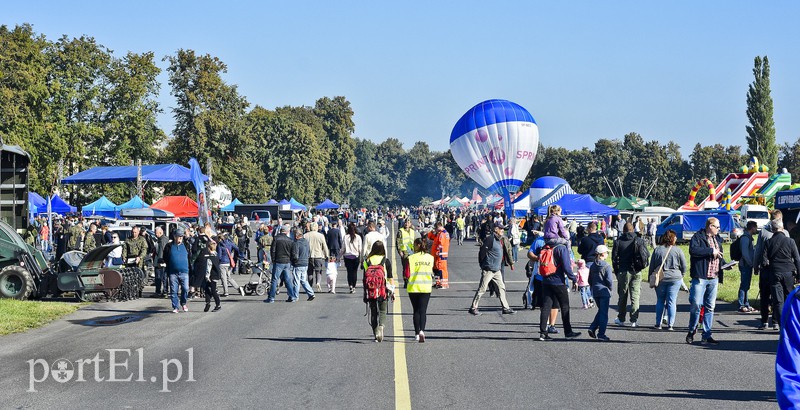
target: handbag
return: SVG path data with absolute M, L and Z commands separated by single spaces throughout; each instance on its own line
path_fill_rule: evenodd
M 670 246 L 664 256 L 661 264 L 659 268 L 654 272 L 650 274 L 649 279 L 649 284 L 650 288 L 656 288 L 660 283 L 663 279 L 664 275 L 664 271 L 663 269 L 667 258 L 671 250 L 672 246 Z

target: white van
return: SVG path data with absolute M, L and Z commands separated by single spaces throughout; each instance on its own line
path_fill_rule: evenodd
M 627 219 L 630 216 L 631 221 L 635 221 L 637 217 L 642 219 L 643 221 L 647 221 L 650 219 L 654 219 L 657 225 L 661 223 L 675 212 L 676 210 L 668 207 L 652 206 L 647 206 L 641 211 L 620 211 L 620 216 Z
M 763 226 L 770 222 L 770 216 L 768 208 L 762 205 L 756 205 L 744 204 L 739 210 L 741 214 L 741 222 L 743 226 L 749 221 L 755 221 L 759 230 L 763 228 Z

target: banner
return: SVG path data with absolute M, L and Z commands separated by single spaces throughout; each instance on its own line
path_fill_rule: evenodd
M 201 227 L 206 223 L 211 223 L 211 218 L 210 210 L 208 207 L 206 195 L 205 184 L 203 180 L 203 176 L 199 164 L 196 159 L 192 157 L 189 162 L 190 172 L 191 179 L 195 187 L 197 195 L 198 213 L 198 223 Z

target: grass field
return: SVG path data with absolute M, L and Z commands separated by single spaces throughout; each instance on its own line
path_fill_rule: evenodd
M 0 336 L 14 333 L 23 332 L 35 328 L 40 327 L 76 310 L 80 308 L 84 304 L 57 302 L 23 301 L 8 299 L 0 299 Z

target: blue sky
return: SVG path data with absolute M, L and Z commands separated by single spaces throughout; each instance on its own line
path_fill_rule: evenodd
M 355 111 L 356 137 L 380 141 L 396 136 L 408 149 L 417 140 L 427 141 L 435 150 L 447 150 L 453 125 L 465 111 L 480 101 L 495 98 L 509 99 L 527 108 L 538 122 L 543 144 L 574 149 L 593 145 L 598 138 L 618 138 L 634 130 L 648 140 L 677 141 L 686 155 L 697 142 L 745 145 L 745 100 L 755 55 L 769 55 L 778 142 L 794 142 L 800 135 L 800 30 L 800 2 L 702 1 L 637 2 L 631 1 L 581 2 L 493 1 L 378 2 L 334 1 L 227 2 L 181 1 L 16 1 L 3 4 L 0 23 L 12 26 L 26 22 L 51 39 L 88 34 L 120 56 L 129 51 L 153 51 L 160 58 L 182 47 L 217 56 L 230 67 L 224 80 L 236 85 L 252 106 L 312 105 L 319 97 L 345 95 Z M 165 111 L 158 121 L 169 135 L 173 126 L 170 109 L 174 102 L 163 74 L 160 102 Z

